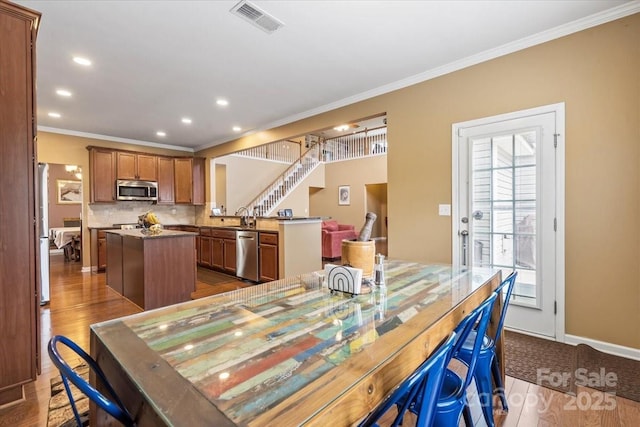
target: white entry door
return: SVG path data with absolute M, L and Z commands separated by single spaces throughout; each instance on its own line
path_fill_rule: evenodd
M 558 325 L 556 321 L 564 311 L 564 282 L 558 273 L 564 274 L 563 263 L 563 228 L 558 230 L 558 220 L 563 221 L 563 162 L 558 162 L 558 143 L 564 132 L 564 104 L 549 106 L 454 125 L 454 181 L 453 254 L 454 264 L 475 267 L 492 267 L 502 269 L 503 279 L 514 269 L 518 274 L 506 320 L 507 327 L 550 337 L 563 334 L 564 324 Z

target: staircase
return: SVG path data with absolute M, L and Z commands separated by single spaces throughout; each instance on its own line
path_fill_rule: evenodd
M 253 214 L 257 216 L 269 216 L 277 205 L 311 172 L 320 164 L 320 144 L 315 143 L 298 160 L 293 163 L 275 180 L 269 185 L 257 196 L 247 204 L 248 209 L 253 209 Z
M 306 144 L 310 148 L 297 159 L 275 180 L 245 206 L 256 216 L 269 216 L 277 205 L 311 172 L 322 162 L 326 163 L 347 160 L 376 155 L 387 155 L 387 127 L 382 128 L 371 129 L 344 136 L 329 139 L 317 138 L 307 138 Z M 273 144 L 249 149 L 237 154 L 247 157 L 278 161 L 286 161 L 292 150 L 277 151 L 283 143 L 279 142 Z

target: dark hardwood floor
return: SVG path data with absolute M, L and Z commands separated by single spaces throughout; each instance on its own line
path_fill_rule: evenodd
M 25 386 L 25 400 L 0 409 L 0 426 L 46 426 L 51 378 L 59 374 L 50 361 L 45 348 L 50 338 L 53 334 L 64 334 L 89 351 L 89 325 L 142 311 L 138 307 L 108 288 L 105 283 L 105 274 L 81 273 L 81 262 L 64 262 L 63 255 L 53 255 L 51 259 L 51 303 L 41 308 L 41 335 L 42 373 L 36 381 Z M 616 397 L 608 406 L 601 393 L 590 389 L 579 390 L 578 399 L 561 393 L 508 377 L 506 385 L 510 408 L 509 414 L 497 413 L 498 426 L 640 426 L 640 403 Z M 249 285 L 240 281 L 232 281 L 215 287 L 216 291 L 222 292 Z M 203 290 L 200 294 L 211 293 L 211 287 L 198 282 L 196 292 Z M 475 421 L 484 426 L 478 407 L 473 407 Z M 409 418 L 404 425 L 411 425 Z M 600 410 L 596 404 L 600 401 Z

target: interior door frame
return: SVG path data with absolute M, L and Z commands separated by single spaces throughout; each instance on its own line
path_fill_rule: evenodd
M 537 107 L 452 124 L 452 212 L 451 221 L 452 263 L 455 268 L 460 268 L 459 261 L 461 254 L 461 249 L 458 240 L 458 224 L 460 224 L 460 195 L 458 191 L 459 185 L 458 178 L 461 167 L 468 167 L 466 159 L 459 159 L 459 149 L 458 144 L 460 129 L 520 118 L 522 117 L 550 113 L 555 113 L 556 139 L 556 192 L 555 196 L 556 220 L 556 226 L 555 243 L 556 247 L 555 272 L 555 299 L 556 303 L 555 340 L 559 342 L 565 342 L 565 102 Z M 543 338 L 549 339 L 549 337 L 539 335 Z

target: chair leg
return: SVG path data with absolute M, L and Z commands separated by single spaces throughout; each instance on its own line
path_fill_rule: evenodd
M 477 372 L 478 375 L 474 376 L 478 395 L 485 421 L 488 427 L 494 427 L 493 406 L 493 385 L 491 381 L 491 376 L 489 372 Z M 475 368 L 479 371 L 480 365 Z
M 76 404 L 73 398 L 73 394 L 70 388 L 70 386 L 68 380 L 65 376 L 61 374 L 61 376 L 67 395 L 73 411 L 76 422 L 78 426 L 82 426 L 82 422 L 76 406 Z
M 502 381 L 502 378 L 499 365 L 497 360 L 498 359 L 494 357 L 492 361 L 491 368 L 493 379 L 495 383 L 496 387 L 496 391 L 499 397 L 504 411 L 509 411 L 506 398 L 504 385 Z
M 466 427 L 473 427 L 473 422 L 470 409 L 468 405 L 466 403 L 463 408 L 463 416 L 465 423 Z

